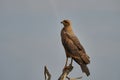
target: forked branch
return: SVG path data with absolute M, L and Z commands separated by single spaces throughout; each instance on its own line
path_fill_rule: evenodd
M 67 78 L 69 80 L 77 80 L 82 78 L 83 77 L 73 78 L 68 77 L 68 74 L 73 70 L 73 66 L 72 65 L 68 65 L 70 66 L 65 67 L 62 72 L 62 73 L 59 78 L 58 80 L 65 80 Z M 51 80 L 51 75 L 48 70 L 46 66 L 44 66 L 44 72 L 45 80 Z

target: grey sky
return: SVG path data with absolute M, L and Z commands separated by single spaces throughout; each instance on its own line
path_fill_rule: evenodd
M 60 31 L 63 26 L 60 22 L 64 19 L 68 19 L 72 20 L 73 29 L 83 45 L 85 47 L 86 51 L 91 58 L 91 63 L 89 67 L 91 74 L 90 78 L 93 80 L 116 80 L 120 79 L 120 63 L 119 65 L 120 58 L 120 54 L 119 52 L 120 46 L 120 2 L 119 0 L 1 0 L 0 3 L 0 80 L 44 80 L 43 69 L 44 65 L 47 65 L 52 75 L 54 75 L 53 80 L 56 80 L 59 76 L 65 63 L 65 54 L 60 39 Z M 74 69 L 70 76 L 81 76 L 81 70 L 78 65 L 74 62 Z M 83 80 L 87 80 L 85 77 Z

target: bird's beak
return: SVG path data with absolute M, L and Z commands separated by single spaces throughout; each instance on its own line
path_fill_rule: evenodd
M 60 23 L 63 24 L 63 21 Z

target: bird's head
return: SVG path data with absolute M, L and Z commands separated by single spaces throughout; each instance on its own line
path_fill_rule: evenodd
M 69 20 L 64 20 L 61 22 L 64 26 L 65 27 L 70 26 L 71 25 L 71 21 Z

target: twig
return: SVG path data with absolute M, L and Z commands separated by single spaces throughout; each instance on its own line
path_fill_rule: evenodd
M 67 76 L 66 78 L 69 80 L 75 80 L 82 79 L 82 75 L 81 77 L 74 78 L 70 78 Z
M 45 80 L 51 80 L 51 75 L 48 70 L 46 66 L 44 66 L 44 72 Z

